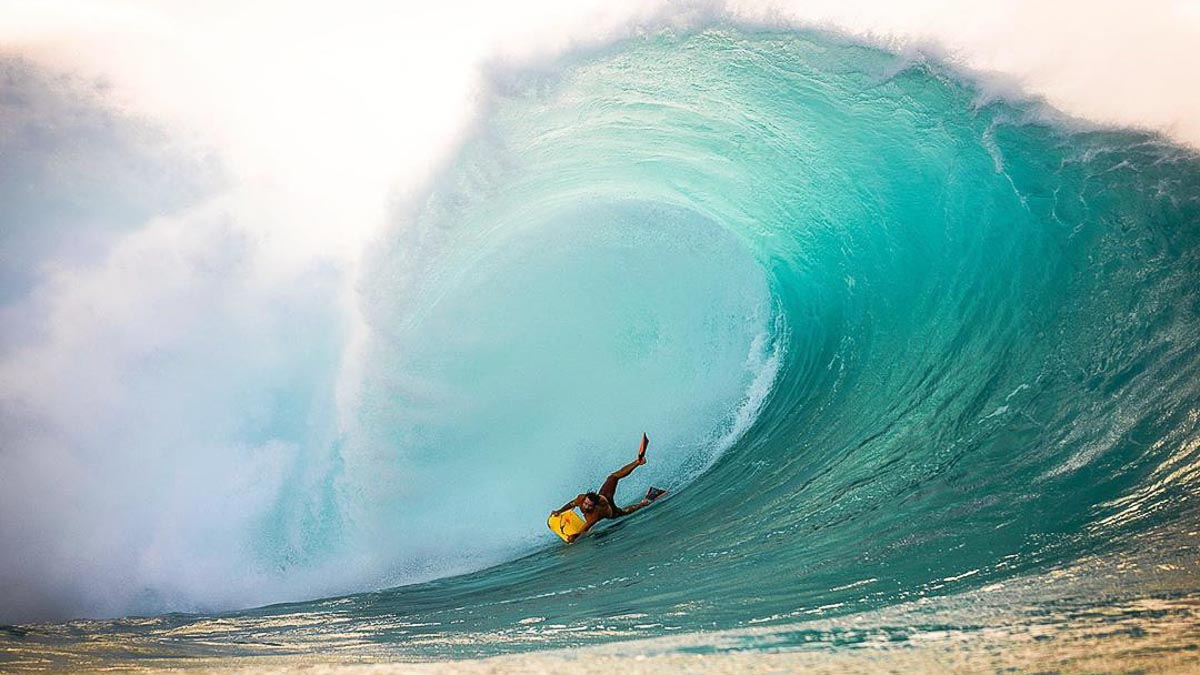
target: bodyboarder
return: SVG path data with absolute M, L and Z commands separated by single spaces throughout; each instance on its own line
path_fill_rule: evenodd
M 620 508 L 615 501 L 615 492 L 618 482 L 629 475 L 638 467 L 646 463 L 646 451 L 650 440 L 644 432 L 636 459 L 609 475 L 598 491 L 580 494 L 571 501 L 551 513 L 553 518 L 570 509 L 578 507 L 584 516 L 585 523 L 581 531 L 567 536 L 565 541 L 572 542 L 590 529 L 598 522 L 605 519 L 614 519 L 626 516 L 646 506 L 667 491 L 651 487 L 642 501 Z

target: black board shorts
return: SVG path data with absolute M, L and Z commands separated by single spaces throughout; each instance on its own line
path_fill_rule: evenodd
M 612 514 L 610 517 L 614 518 L 625 515 L 624 511 L 615 503 L 615 490 L 619 480 L 616 476 L 610 475 L 603 484 L 598 493 L 602 497 L 607 500 L 611 508 Z

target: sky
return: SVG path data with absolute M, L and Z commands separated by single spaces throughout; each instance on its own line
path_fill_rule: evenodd
M 121 614 L 129 611 L 234 607 L 349 590 L 380 562 L 367 559 L 282 580 L 247 563 L 246 544 L 289 486 L 319 481 L 333 459 L 327 451 L 351 423 L 367 335 L 359 286 L 365 255 L 396 226 L 396 206 L 417 195 L 479 117 L 494 72 L 536 66 L 563 53 L 669 27 L 687 30 L 725 16 L 751 25 L 828 28 L 896 50 L 944 58 L 976 77 L 984 95 L 1038 97 L 1084 124 L 1130 126 L 1159 132 L 1174 141 L 1200 149 L 1200 56 L 1200 0 L 969 3 L 948 1 L 634 2 L 619 0 L 404 3 L 344 0 L 334 3 L 143 0 L 0 0 L 0 464 L 0 598 L 0 621 Z M 314 519 L 327 506 L 304 504 Z

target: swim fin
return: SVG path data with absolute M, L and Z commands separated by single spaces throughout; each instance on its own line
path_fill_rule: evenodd
M 650 487 L 646 494 L 646 500 L 653 501 L 657 499 L 668 492 L 668 490 L 656 488 L 657 487 Z

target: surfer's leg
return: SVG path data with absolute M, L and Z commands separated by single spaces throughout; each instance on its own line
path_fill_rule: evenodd
M 615 490 L 620 477 L 614 473 L 607 478 L 599 490 L 598 493 L 608 499 L 610 503 L 615 505 L 613 498 L 615 494 Z
M 639 466 L 639 462 L 635 460 L 609 475 L 598 492 L 601 495 L 606 497 L 615 506 L 613 499 L 618 481 L 627 476 L 635 469 Z
M 614 477 L 618 480 L 627 476 L 635 469 L 643 463 L 637 460 L 624 466 L 611 474 L 609 478 Z
M 633 472 L 637 467 L 646 463 L 645 454 L 649 442 L 646 434 L 643 434 L 642 440 L 639 449 L 637 459 L 614 472 L 610 474 L 598 492 L 607 498 L 612 506 L 616 507 L 615 503 L 613 499 L 618 481 Z
M 626 516 L 646 506 L 650 503 L 650 500 L 644 499 L 640 502 L 622 507 L 621 508 L 621 515 Z

